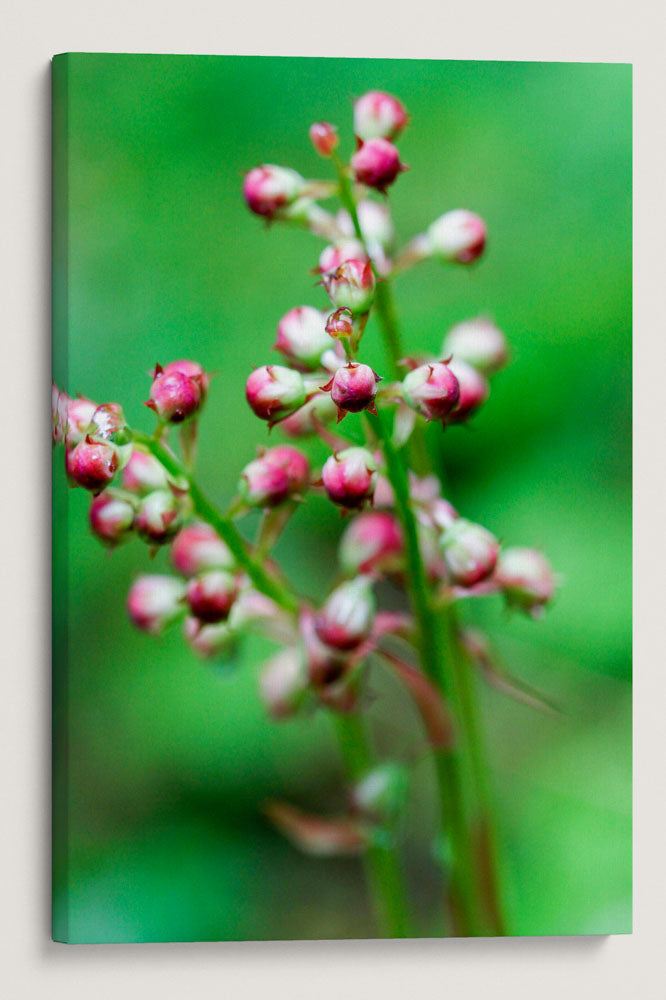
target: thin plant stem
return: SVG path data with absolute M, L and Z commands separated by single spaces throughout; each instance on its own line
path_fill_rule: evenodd
M 186 483 L 195 513 L 211 525 L 230 550 L 237 563 L 248 575 L 257 589 L 287 610 L 294 612 L 298 609 L 299 603 L 298 598 L 266 572 L 263 566 L 253 558 L 248 549 L 247 544 L 229 519 L 223 516 L 205 495 L 192 475 L 174 454 L 160 442 L 150 436 L 138 431 L 133 431 L 134 442 L 153 454 L 173 477 Z
M 404 534 L 409 596 L 418 629 L 422 669 L 438 687 L 449 703 L 455 705 L 455 682 L 451 674 L 451 658 L 446 645 L 448 636 L 431 604 L 427 577 L 420 551 L 416 522 L 411 506 L 406 468 L 401 457 L 394 447 L 381 417 L 371 418 L 373 428 L 381 441 L 387 465 L 387 473 L 395 494 L 396 509 Z M 456 749 L 438 748 L 434 754 L 444 831 L 450 840 L 453 863 L 451 890 L 454 927 L 460 934 L 475 935 L 483 932 L 484 924 L 476 881 L 473 839 L 468 828 L 463 794 L 461 759 Z
M 363 856 L 367 879 L 378 924 L 386 937 L 407 937 L 410 933 L 408 909 L 399 857 L 394 847 L 388 844 L 370 843 Z M 373 754 L 361 716 L 336 714 L 333 718 L 339 747 L 347 772 L 353 781 L 361 779 L 373 766 Z

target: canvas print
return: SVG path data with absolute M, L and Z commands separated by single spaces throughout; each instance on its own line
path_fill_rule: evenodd
M 53 935 L 62 943 L 608 934 L 631 931 L 631 68 L 625 65 L 242 57 L 64 54 L 53 60 L 53 545 Z

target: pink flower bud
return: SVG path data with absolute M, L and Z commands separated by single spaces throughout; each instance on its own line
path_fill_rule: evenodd
M 310 469 L 308 459 L 303 453 L 288 445 L 279 445 L 265 451 L 262 457 L 264 461 L 285 471 L 287 476 L 290 495 L 299 494 L 306 490 L 309 484 Z
M 382 138 L 374 138 L 365 142 L 352 157 L 350 162 L 357 182 L 383 192 L 387 187 L 394 182 L 399 173 L 407 169 L 401 162 L 396 147 L 390 142 Z
M 93 498 L 89 512 L 89 521 L 92 532 L 104 543 L 113 547 L 129 537 L 132 530 L 134 518 L 134 509 L 131 503 L 120 497 L 111 495 L 108 491 Z
M 301 306 L 291 310 L 283 316 L 278 325 L 275 347 L 296 367 L 306 371 L 316 369 L 320 364 L 322 354 L 330 347 L 330 342 L 326 329 L 326 313 L 309 306 Z
M 345 339 L 351 337 L 353 330 L 353 315 L 349 309 L 345 308 L 341 308 L 332 313 L 328 318 L 326 324 L 326 331 L 329 336 L 335 339 Z
M 521 608 L 533 617 L 537 617 L 546 603 L 551 600 L 555 590 L 555 577 L 549 562 L 542 553 L 534 549 L 518 547 L 504 549 L 497 560 L 496 577 L 502 588 L 508 603 Z
M 307 677 L 301 651 L 291 646 L 278 653 L 265 664 L 260 676 L 260 695 L 270 714 L 277 719 L 287 718 L 295 714 L 303 700 L 307 690 Z
M 330 157 L 333 151 L 337 148 L 339 141 L 336 127 L 327 122 L 314 122 L 309 129 L 309 135 L 315 149 L 322 157 Z
M 187 525 L 180 530 L 173 539 L 170 552 L 172 565 L 178 572 L 187 577 L 192 577 L 209 570 L 218 569 L 233 569 L 234 559 L 226 544 L 222 541 L 212 527 L 204 523 L 196 522 Z
M 175 369 L 168 374 L 158 365 L 155 370 L 155 374 L 150 393 L 150 398 L 146 404 L 156 413 L 160 420 L 166 423 L 180 423 L 194 415 L 200 407 L 203 399 L 201 386 L 198 378 L 193 378 Z
M 175 578 L 167 575 L 146 575 L 138 578 L 130 589 L 127 602 L 128 613 L 136 627 L 152 634 L 158 634 L 170 624 L 181 618 L 184 613 L 183 601 L 185 589 L 183 584 Z
M 348 412 L 359 412 L 365 409 L 375 412 L 374 403 L 380 377 L 368 365 L 351 362 L 347 365 L 338 368 L 333 378 L 323 389 L 330 390 L 333 402 L 342 410 Z
M 454 374 L 458 381 L 459 387 L 459 402 L 449 418 L 453 422 L 463 422 L 475 413 L 487 399 L 491 388 L 486 378 L 475 368 L 460 359 L 453 358 L 449 363 L 449 368 Z
M 457 323 L 445 337 L 442 349 L 442 356 L 452 356 L 454 360 L 463 360 L 488 377 L 504 367 L 508 360 L 508 350 L 505 336 L 493 323 L 482 317 Z
M 339 552 L 340 563 L 346 575 L 394 570 L 400 565 L 403 548 L 401 529 L 395 517 L 384 511 L 369 511 L 359 515 L 349 524 L 341 538 Z
M 87 434 L 94 414 L 98 405 L 83 397 L 79 397 L 74 399 L 70 399 L 67 406 L 67 419 L 66 442 L 69 448 L 84 440 Z
M 234 577 L 223 570 L 212 570 L 188 581 L 186 592 L 186 599 L 193 616 L 206 623 L 217 623 L 227 618 L 237 594 L 237 586 Z
M 446 261 L 464 264 L 472 263 L 482 254 L 486 243 L 486 225 L 479 216 L 466 210 L 454 210 L 444 214 L 429 226 L 427 235 L 431 252 Z
M 409 372 L 405 377 L 402 384 L 404 398 L 406 403 L 428 420 L 436 420 L 444 423 L 459 401 L 459 387 L 458 380 L 448 364 L 442 361 L 423 364 Z
M 330 500 L 334 503 L 346 508 L 360 507 L 365 501 L 372 498 L 377 476 L 377 467 L 373 456 L 367 449 L 360 447 L 352 447 L 331 455 L 324 465 L 322 472 L 322 481 Z
M 280 427 L 288 436 L 297 438 L 310 436 L 316 434 L 320 425 L 324 426 L 332 422 L 337 414 L 337 408 L 328 394 L 319 393 L 297 411 L 282 421 Z
M 314 687 L 321 689 L 333 684 L 341 679 L 349 668 L 349 657 L 343 653 L 324 644 L 318 637 L 315 626 L 315 617 L 311 610 L 306 607 L 299 617 L 299 628 L 306 655 L 308 679 Z
M 325 247 L 320 255 L 318 269 L 322 274 L 337 270 L 346 260 L 367 260 L 363 246 L 357 239 L 351 238 L 340 243 Z
M 273 601 L 265 595 L 251 587 L 245 586 L 239 593 L 230 611 L 229 622 L 230 627 L 237 633 L 253 629 L 279 641 L 291 641 L 294 637 L 294 627 L 289 615 Z
M 168 480 L 166 471 L 160 462 L 151 454 L 135 450 L 131 454 L 129 460 L 122 473 L 122 484 L 125 489 L 138 495 L 144 495 L 155 490 L 168 488 Z
M 364 141 L 379 137 L 387 139 L 395 139 L 404 128 L 407 123 L 407 113 L 399 100 L 386 92 L 378 91 L 368 91 L 354 103 L 354 131 L 356 136 Z
M 440 548 L 448 571 L 454 583 L 467 587 L 472 586 L 490 575 L 493 571 L 498 558 L 499 544 L 494 536 L 480 525 L 458 518 L 445 530 L 440 539 Z
M 254 370 L 246 381 L 246 399 L 256 415 L 272 424 L 279 421 L 303 405 L 306 399 L 306 388 L 300 373 L 279 365 L 267 365 Z
M 373 507 L 393 509 L 395 506 L 395 494 L 388 478 L 380 473 L 377 476 L 375 489 L 373 497 Z
M 141 500 L 135 520 L 135 527 L 142 538 L 151 544 L 158 545 L 166 543 L 178 532 L 182 520 L 178 503 L 171 490 L 155 490 L 147 495 Z
M 111 443 L 101 441 L 96 443 L 92 438 L 88 437 L 81 441 L 71 450 L 66 452 L 66 471 L 71 481 L 77 485 L 96 493 L 101 492 L 113 479 L 119 467 L 119 462 L 117 450 Z
M 324 275 L 322 281 L 331 301 L 336 308 L 348 308 L 354 313 L 368 312 L 373 299 L 375 282 L 371 264 L 366 260 L 352 259 L 344 262 L 335 270 Z
M 226 623 L 203 624 L 201 620 L 188 615 L 184 620 L 183 631 L 186 642 L 196 654 L 205 659 L 225 659 L 235 651 L 237 640 L 235 635 Z
M 107 403 L 97 407 L 92 416 L 88 433 L 97 440 L 109 441 L 120 446 L 126 445 L 130 440 L 129 430 L 121 406 L 116 403 Z
M 295 170 L 272 165 L 263 165 L 252 170 L 246 175 L 243 186 L 243 192 L 246 203 L 252 212 L 270 219 L 282 216 L 284 212 L 305 190 L 305 181 Z
M 458 513 L 452 505 L 444 498 L 438 497 L 431 504 L 428 511 L 430 519 L 433 525 L 441 531 L 445 531 L 459 517 Z
M 182 359 L 171 362 L 164 366 L 163 370 L 165 375 L 169 375 L 178 372 L 194 380 L 199 386 L 201 393 L 201 399 L 203 404 L 209 389 L 211 377 L 199 363 L 188 359 Z
M 333 591 L 315 619 L 315 629 L 318 639 L 328 646 L 341 651 L 348 651 L 355 648 L 370 635 L 375 615 L 376 607 L 371 580 L 365 576 L 360 576 L 355 579 L 342 584 Z
M 241 474 L 238 486 L 239 493 L 249 506 L 261 508 L 276 507 L 289 497 L 289 480 L 286 470 L 277 464 L 271 464 L 262 456 L 247 464 Z

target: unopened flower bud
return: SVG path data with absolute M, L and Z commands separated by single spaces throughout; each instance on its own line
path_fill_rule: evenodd
M 179 530 L 181 523 L 181 516 L 178 503 L 171 490 L 155 490 L 147 495 L 141 500 L 135 520 L 135 526 L 140 536 L 149 543 L 156 545 L 161 545 L 170 540 Z
M 319 271 L 323 274 L 336 270 L 343 263 L 348 260 L 366 260 L 363 246 L 356 238 L 351 238 L 340 243 L 328 246 L 324 248 L 320 255 L 318 265 Z
M 184 613 L 183 599 L 185 590 L 184 585 L 176 578 L 166 575 L 146 575 L 138 578 L 129 591 L 127 605 L 129 615 L 136 627 L 152 634 L 158 634 L 170 624 L 181 618 Z
M 432 524 L 441 531 L 445 531 L 459 517 L 458 513 L 449 501 L 438 496 L 431 504 L 428 511 Z
M 254 625 L 259 631 L 277 638 L 293 637 L 293 627 L 288 615 L 273 601 L 261 592 L 247 586 L 240 590 L 237 597 L 232 606 L 229 617 L 229 625 L 236 632 L 243 632 Z
M 475 413 L 487 399 L 490 391 L 488 380 L 475 368 L 461 359 L 453 358 L 449 363 L 449 367 L 457 379 L 459 386 L 459 398 L 458 403 L 450 417 L 451 422 L 463 422 Z
M 373 823 L 390 823 L 399 817 L 406 804 L 409 780 L 407 768 L 402 764 L 392 762 L 379 765 L 366 774 L 353 788 L 351 798 L 353 808 Z
M 186 599 L 193 616 L 206 623 L 217 623 L 227 618 L 237 594 L 237 585 L 233 576 L 223 570 L 212 570 L 188 581 L 186 592 Z
M 260 677 L 260 695 L 271 715 L 277 719 L 285 718 L 294 715 L 300 705 L 307 690 L 307 676 L 301 650 L 291 647 L 283 650 L 270 659 L 263 667 Z
M 175 372 L 178 372 L 192 379 L 198 384 L 201 394 L 201 399 L 203 403 L 210 387 L 210 374 L 206 372 L 202 365 L 189 359 L 181 359 L 169 363 L 165 365 L 163 370 L 165 375 L 169 375 Z
M 486 243 L 486 225 L 479 216 L 469 211 L 460 209 L 447 212 L 432 223 L 428 229 L 427 235 L 431 252 L 446 261 L 464 264 L 472 263 L 482 254 Z
M 87 434 L 94 414 L 98 405 L 88 399 L 81 397 L 68 400 L 67 413 L 66 443 L 69 448 L 84 440 Z
M 107 403 L 97 407 L 92 416 L 88 433 L 97 440 L 109 441 L 120 446 L 125 445 L 130 441 L 130 433 L 121 406 L 116 403 Z
M 267 218 L 280 217 L 283 213 L 303 192 L 306 186 L 303 177 L 292 169 L 271 165 L 263 165 L 252 170 L 246 175 L 243 186 L 243 194 L 249 208 L 254 213 Z
M 310 469 L 307 457 L 300 451 L 288 445 L 278 445 L 264 452 L 262 457 L 264 461 L 285 471 L 288 481 L 289 495 L 299 494 L 306 490 L 309 484 Z
M 194 415 L 200 407 L 202 400 L 202 392 L 199 380 L 191 377 L 178 370 L 171 371 L 168 375 L 158 364 L 155 369 L 154 379 L 150 391 L 150 397 L 146 404 L 149 408 L 153 409 L 161 421 L 168 423 L 180 423 Z
M 454 360 L 462 360 L 473 366 L 483 374 L 489 376 L 501 369 L 508 361 L 508 350 L 505 336 L 492 322 L 482 317 L 457 323 L 445 337 L 442 348 L 442 356 L 452 356 Z
M 339 140 L 336 127 L 327 122 L 314 122 L 309 129 L 309 135 L 315 149 L 322 157 L 330 157 L 332 153 L 338 146 Z
M 375 281 L 371 265 L 367 260 L 352 259 L 343 262 L 335 271 L 329 272 L 323 276 L 322 282 L 331 301 L 336 308 L 348 308 L 354 313 L 363 313 L 369 310 L 374 294 Z
M 184 636 L 189 646 L 196 654 L 205 659 L 225 659 L 236 650 L 237 637 L 225 622 L 203 624 L 201 620 L 192 616 L 187 616 L 184 621 L 183 630 Z
M 306 389 L 300 372 L 278 365 L 267 365 L 254 370 L 246 381 L 246 398 L 251 408 L 257 416 L 272 423 L 277 422 L 302 406 L 306 399 Z
M 330 390 L 332 400 L 342 411 L 351 412 L 359 412 L 365 409 L 374 410 L 374 401 L 377 391 L 380 377 L 368 365 L 351 362 L 347 365 L 339 367 L 333 378 L 323 389 Z
M 101 492 L 113 479 L 119 467 L 118 451 L 110 442 L 96 441 L 88 437 L 66 453 L 66 471 L 71 481 L 77 485 L 96 493 Z
M 357 182 L 382 192 L 395 181 L 399 173 L 407 169 L 401 162 L 397 149 L 392 143 L 382 138 L 376 138 L 365 141 L 352 157 L 350 162 Z
M 512 547 L 502 551 L 497 561 L 496 577 L 502 588 L 509 604 L 519 607 L 535 617 L 542 611 L 543 607 L 553 596 L 555 589 L 555 577 L 549 562 L 542 553 L 535 549 L 519 547 Z
M 238 490 L 245 502 L 250 506 L 260 508 L 274 507 L 282 503 L 289 495 L 289 481 L 286 471 L 278 465 L 273 465 L 262 456 L 247 464 L 243 470 L 239 479 Z
M 400 565 L 403 548 L 401 529 L 395 517 L 387 512 L 379 511 L 371 511 L 359 514 L 348 526 L 342 536 L 339 549 L 339 558 L 342 569 L 348 575 L 396 569 Z
M 409 372 L 405 377 L 402 384 L 404 399 L 409 405 L 428 420 L 445 421 L 459 401 L 459 387 L 458 380 L 448 364 L 442 361 L 424 364 Z
M 89 522 L 92 531 L 102 542 L 113 547 L 128 538 L 132 531 L 134 518 L 134 509 L 131 503 L 120 497 L 111 495 L 108 491 L 93 498 L 89 512 Z
M 327 320 L 325 329 L 328 335 L 335 339 L 345 339 L 351 337 L 353 332 L 353 315 L 350 309 L 345 308 L 341 308 L 332 313 Z
M 324 465 L 322 472 L 322 481 L 329 498 L 334 503 L 346 508 L 357 508 L 373 496 L 377 475 L 377 467 L 373 456 L 367 449 L 360 447 L 352 447 L 331 455 Z
M 323 643 L 318 637 L 315 626 L 315 615 L 306 607 L 299 617 L 299 628 L 306 655 L 307 674 L 311 685 L 320 691 L 325 689 L 339 681 L 343 678 L 349 667 L 350 659 L 348 655 Z
M 376 610 L 376 604 L 372 588 L 372 582 L 367 576 L 360 576 L 355 579 L 342 584 L 333 591 L 315 619 L 315 631 L 321 642 L 337 650 L 348 651 L 355 648 L 370 635 Z
M 278 325 L 275 346 L 294 366 L 306 371 L 316 369 L 320 364 L 322 353 L 331 346 L 326 330 L 326 313 L 309 306 L 301 306 L 291 310 L 283 316 Z
M 328 394 L 318 393 L 302 407 L 281 422 L 280 427 L 288 436 L 297 438 L 310 436 L 316 434 L 320 426 L 329 424 L 336 418 L 337 408 Z
M 170 554 L 172 564 L 178 572 L 187 577 L 193 577 L 210 570 L 219 569 L 233 569 L 234 561 L 231 552 L 212 527 L 205 523 L 195 522 L 185 526 L 173 538 Z
M 160 462 L 151 454 L 134 450 L 123 470 L 122 477 L 122 484 L 125 489 L 138 495 L 144 495 L 155 490 L 168 488 L 168 480 L 166 471 Z
M 469 587 L 481 581 L 493 572 L 498 558 L 499 544 L 496 538 L 484 527 L 461 518 L 458 518 L 445 530 L 440 539 L 440 548 L 448 571 L 454 583 Z
M 395 139 L 404 128 L 407 123 L 407 114 L 404 107 L 398 99 L 388 93 L 380 91 L 369 91 L 359 98 L 354 105 L 354 131 L 356 136 L 364 141 L 379 137 L 387 139 Z

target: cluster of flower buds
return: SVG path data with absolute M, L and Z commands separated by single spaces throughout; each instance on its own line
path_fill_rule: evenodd
M 370 91 L 359 98 L 354 104 L 354 130 L 359 146 L 351 161 L 351 167 L 357 182 L 382 192 L 395 180 L 400 172 L 406 169 L 400 161 L 399 155 L 394 143 L 407 124 L 407 113 L 399 100 L 388 93 L 377 91 Z
M 132 451 L 131 433 L 127 425 L 121 408 L 118 404 L 112 403 L 96 406 L 87 399 L 69 400 L 68 408 L 67 429 L 65 436 L 65 454 L 66 470 L 71 483 L 97 494 L 108 486 L 128 461 Z

